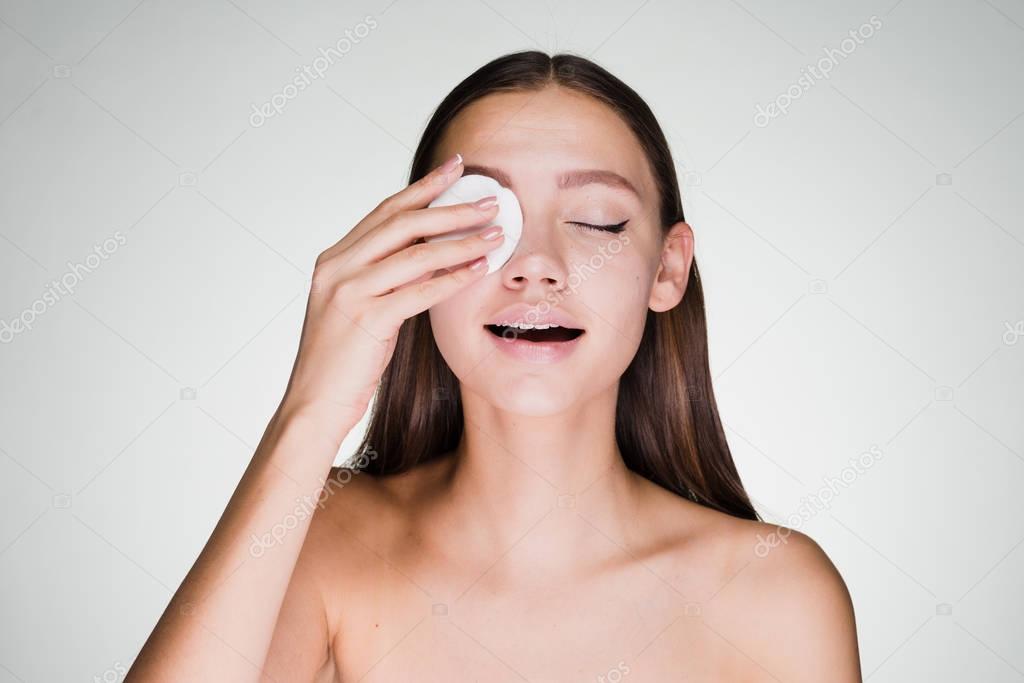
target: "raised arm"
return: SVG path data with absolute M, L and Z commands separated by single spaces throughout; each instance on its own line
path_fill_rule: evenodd
M 259 681 L 286 594 L 290 597 L 285 614 L 295 633 L 277 635 L 295 649 L 290 658 L 299 679 L 316 670 L 329 652 L 323 605 L 313 580 L 295 568 L 314 515 L 294 515 L 297 500 L 319 498 L 342 440 L 363 415 L 392 354 L 401 323 L 476 281 L 487 271 L 483 255 L 503 241 L 474 235 L 452 240 L 415 243 L 428 236 L 471 227 L 492 220 L 497 208 L 467 204 L 427 207 L 462 174 L 462 159 L 458 156 L 384 201 L 316 261 L 299 348 L 284 397 L 206 545 L 171 600 L 125 678 L 130 683 L 165 681 Z M 287 534 L 273 533 L 289 516 Z M 260 552 L 260 541 L 268 535 L 272 542 Z

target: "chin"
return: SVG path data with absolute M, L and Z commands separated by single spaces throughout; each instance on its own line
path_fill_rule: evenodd
M 533 417 L 542 417 L 558 415 L 571 408 L 578 393 L 563 383 L 558 387 L 537 378 L 523 378 L 512 382 L 500 382 L 485 388 L 473 388 L 472 390 L 497 409 L 512 414 Z

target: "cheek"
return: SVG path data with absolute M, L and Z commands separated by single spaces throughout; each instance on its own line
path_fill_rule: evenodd
M 471 367 L 477 362 L 480 351 L 467 342 L 467 337 L 483 314 L 484 308 L 483 293 L 478 289 L 482 286 L 478 282 L 475 287 L 471 286 L 432 306 L 428 311 L 431 328 L 435 342 L 444 359 L 457 375 L 461 367 Z
M 601 308 L 620 308 L 631 309 L 636 307 L 637 302 L 644 301 L 648 298 L 653 275 L 650 269 L 650 261 L 635 250 L 625 250 L 613 255 L 607 256 L 593 255 L 579 267 L 579 285 L 577 289 L 580 293 L 591 293 L 603 303 Z
M 459 308 L 453 300 L 457 297 L 452 297 L 431 307 L 428 311 L 431 328 L 436 342 L 440 350 L 450 346 L 449 340 L 458 336 L 460 323 L 459 314 Z
M 605 338 L 627 352 L 634 344 L 638 345 L 646 319 L 653 274 L 649 272 L 650 262 L 635 252 L 624 251 L 593 270 L 581 283 L 577 291 L 584 305 L 580 314 L 587 315 L 606 332 Z

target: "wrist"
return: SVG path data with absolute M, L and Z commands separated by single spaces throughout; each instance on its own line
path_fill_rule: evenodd
M 330 440 L 340 447 L 342 441 L 358 421 L 351 418 L 352 409 L 324 399 L 308 400 L 286 395 L 274 416 L 274 420 L 286 424 L 302 424 L 315 431 L 321 436 Z

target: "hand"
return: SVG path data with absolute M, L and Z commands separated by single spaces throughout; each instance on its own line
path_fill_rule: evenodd
M 392 356 L 400 326 L 406 320 L 479 280 L 487 272 L 486 252 L 502 243 L 504 234 L 488 240 L 477 234 L 455 240 L 423 242 L 421 238 L 491 222 L 498 211 L 496 202 L 488 208 L 478 208 L 477 202 L 430 208 L 426 206 L 459 178 L 463 171 L 461 156 L 455 158 L 383 201 L 338 242 L 319 255 L 314 270 L 299 347 L 282 404 L 284 411 L 314 416 L 339 442 L 365 413 L 382 374 Z

